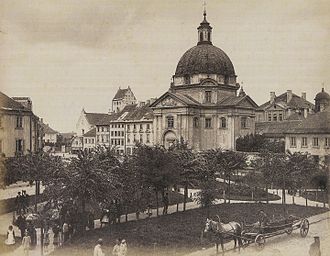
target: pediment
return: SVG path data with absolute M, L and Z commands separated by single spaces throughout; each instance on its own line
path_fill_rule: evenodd
M 254 101 L 249 97 L 247 96 L 248 97 L 244 97 L 244 99 L 240 101 L 237 105 L 239 107 L 250 108 L 254 108 L 258 107 Z
M 180 107 L 184 106 L 181 102 L 173 97 L 169 96 L 167 96 L 162 99 L 160 99 L 160 101 L 154 106 L 157 107 Z
M 264 110 L 285 110 L 285 107 L 281 104 L 273 104 L 269 106 Z

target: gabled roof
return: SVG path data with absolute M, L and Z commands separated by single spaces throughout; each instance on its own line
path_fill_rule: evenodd
M 138 104 L 133 104 L 131 105 L 127 105 L 121 112 L 122 114 L 126 114 L 125 115 L 122 120 L 127 121 L 132 121 L 145 120 L 149 120 L 153 119 L 153 113 L 152 109 L 148 106 L 147 105 L 141 106 L 136 105 Z
M 0 109 L 5 110 L 10 110 L 23 111 L 27 111 L 31 112 L 32 111 L 28 109 L 23 106 L 23 105 L 16 101 L 4 94 L 5 93 L 0 92 Z
M 41 127 L 42 126 L 44 134 L 57 134 L 60 133 L 50 127 L 49 124 L 45 124 L 42 122 L 40 122 Z
M 291 127 L 296 125 L 302 122 L 302 120 L 294 120 L 288 121 L 284 120 L 286 121 L 276 122 L 256 122 L 255 127 L 255 132 L 258 134 L 264 134 L 265 136 L 278 137 L 284 137 L 284 133 Z
M 104 113 L 86 113 L 85 111 L 85 115 L 87 120 L 90 125 L 95 125 L 104 118 L 108 116 L 108 114 Z
M 301 122 L 291 126 L 284 132 L 287 133 L 294 133 L 303 134 L 307 133 L 316 134 L 330 134 L 330 108 L 327 108 L 325 111 L 319 112 L 315 114 L 311 115 L 304 120 L 301 121 Z
M 163 100 L 168 97 L 170 97 L 178 101 L 184 105 L 189 106 L 196 106 L 200 105 L 200 103 L 188 95 L 176 92 L 168 91 L 167 91 L 160 97 L 150 105 L 150 107 L 154 107 L 158 104 Z
M 119 114 L 120 113 L 110 113 L 112 114 L 107 114 L 94 125 L 109 125 L 111 121 L 113 121 L 117 119 Z
M 292 97 L 290 101 L 288 103 L 287 100 L 287 91 L 279 96 L 275 97 L 274 102 L 267 101 L 267 102 L 259 106 L 258 110 L 263 110 L 274 104 L 278 103 L 282 103 L 282 106 L 294 109 L 307 108 L 313 108 L 314 106 L 312 103 L 306 100 L 301 97 L 297 96 L 296 94 L 292 93 Z
M 83 135 L 83 137 L 96 137 L 96 129 L 94 126 L 94 128 L 90 130 Z
M 129 91 L 131 91 L 129 86 L 128 88 L 124 89 L 119 88 L 114 97 L 113 100 L 120 100 L 124 98 L 126 93 Z
M 230 96 L 220 99 L 217 105 L 219 106 L 223 106 L 230 107 L 228 106 L 237 107 L 241 105 L 239 104 L 245 100 L 248 101 L 251 105 L 252 108 L 256 108 L 259 106 L 247 95 L 243 95 L 245 96 Z

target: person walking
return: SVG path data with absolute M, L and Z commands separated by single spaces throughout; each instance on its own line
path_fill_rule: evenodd
M 126 241 L 124 238 L 121 242 L 119 249 L 119 251 L 118 256 L 126 256 L 127 254 L 127 250 L 128 250 Z
M 320 238 L 318 236 L 314 236 L 314 242 L 310 245 L 309 254 L 311 256 L 321 256 L 320 243 Z
M 63 235 L 63 244 L 64 244 L 68 241 L 69 237 L 69 226 L 67 222 L 64 222 L 62 229 Z
M 14 245 L 15 243 L 15 233 L 13 229 L 13 227 L 11 224 L 8 228 L 7 233 L 7 239 L 5 240 L 5 244 L 8 245 Z
M 18 215 L 21 211 L 22 207 L 22 199 L 21 192 L 18 192 L 18 193 L 15 199 L 16 212 Z
M 163 211 L 163 215 L 166 215 L 168 211 L 168 207 L 169 203 L 168 193 L 166 193 L 163 198 L 163 202 L 164 206 Z
M 105 256 L 105 254 L 104 254 L 102 249 L 103 241 L 102 239 L 98 239 L 97 244 L 94 248 L 94 251 L 93 256 Z
M 119 254 L 121 242 L 121 239 L 116 239 L 116 243 L 113 248 L 112 253 L 113 256 L 118 256 Z
M 28 233 L 28 231 L 25 231 L 24 237 L 23 237 L 22 241 L 22 245 L 24 253 L 24 256 L 28 256 L 29 254 L 30 246 L 31 242 L 31 238 Z
M 16 221 L 16 225 L 19 229 L 21 233 L 21 238 L 25 237 L 24 236 L 27 225 L 26 224 L 26 220 L 24 215 L 20 214 L 17 219 Z

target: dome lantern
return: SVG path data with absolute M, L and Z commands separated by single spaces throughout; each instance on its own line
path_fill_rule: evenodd
M 212 28 L 210 25 L 210 24 L 206 19 L 206 10 L 204 7 L 204 12 L 203 14 L 204 18 L 202 22 L 201 22 L 199 27 L 197 28 L 198 32 L 198 44 L 196 45 L 204 44 L 208 44 L 212 45 L 211 37 L 212 33 Z

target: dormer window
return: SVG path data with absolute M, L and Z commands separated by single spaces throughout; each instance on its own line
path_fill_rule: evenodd
M 184 78 L 184 83 L 186 84 L 190 84 L 190 76 L 188 75 L 187 74 Z

